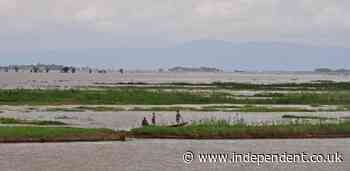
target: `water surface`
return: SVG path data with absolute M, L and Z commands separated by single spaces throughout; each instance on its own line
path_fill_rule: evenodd
M 322 139 L 259 140 L 160 140 L 156 139 L 152 140 L 147 140 L 142 139 L 123 142 L 83 143 L 59 143 L 37 144 L 0 144 L 0 162 L 1 170 L 32 171 L 46 170 L 55 171 L 87 171 L 104 170 L 109 171 L 138 170 L 142 171 L 167 170 L 211 170 L 215 169 L 224 170 L 255 170 L 270 171 L 275 170 L 326 171 L 330 170 L 339 171 L 346 171 L 350 169 L 350 143 L 349 139 Z M 205 164 L 200 163 L 196 160 L 189 165 L 184 163 L 182 157 L 183 153 L 189 150 L 196 152 L 242 152 L 265 153 L 282 153 L 286 152 L 291 153 L 305 152 L 312 153 L 325 153 L 342 152 L 345 161 L 342 163 L 336 163 L 308 164 L 302 163 L 296 164 L 266 163 L 259 166 L 256 164 Z

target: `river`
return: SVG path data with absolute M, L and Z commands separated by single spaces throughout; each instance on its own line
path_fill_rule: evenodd
M 265 171 L 280 170 L 318 171 L 323 170 L 345 171 L 350 169 L 350 143 L 349 139 L 300 139 L 278 140 L 163 140 L 155 139 L 151 140 L 141 139 L 136 140 L 129 140 L 125 142 L 76 143 L 18 144 L 0 144 L 0 162 L 1 170 L 8 171 L 39 171 L 43 170 L 58 171 L 87 171 L 104 170 L 108 171 L 139 170 L 145 171 L 164 170 L 211 170 L 215 169 L 224 170 L 261 170 Z M 303 152 L 312 153 L 320 153 L 324 154 L 338 152 L 342 154 L 344 161 L 340 163 L 264 163 L 260 165 L 252 163 L 220 164 L 204 164 L 199 162 L 197 157 L 191 164 L 185 164 L 183 160 L 183 153 L 190 150 L 196 154 L 200 152 L 241 152 L 264 153 L 299 153 Z
M 261 84 L 264 83 L 292 83 L 309 82 L 321 80 L 344 81 L 350 81 L 350 75 L 338 74 L 305 73 L 282 72 L 270 73 L 263 72 L 243 73 L 207 73 L 167 72 L 161 73 L 155 72 L 133 73 L 127 73 L 123 75 L 116 72 L 113 72 L 105 74 L 91 74 L 78 72 L 74 74 L 67 74 L 54 72 L 46 73 L 37 73 L 21 72 L 17 73 L 13 72 L 6 73 L 4 72 L 0 72 L 0 88 L 4 89 L 23 88 L 66 88 L 86 86 L 96 86 L 96 83 L 102 83 L 106 84 L 111 83 L 111 85 L 122 82 L 133 82 L 156 83 L 186 82 L 189 83 L 208 83 L 220 81 L 221 82 L 230 82 L 253 83 Z

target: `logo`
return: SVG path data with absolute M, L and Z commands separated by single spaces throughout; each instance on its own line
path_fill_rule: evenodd
M 194 159 L 194 153 L 192 151 L 188 151 L 184 153 L 183 156 L 183 160 L 186 164 L 190 164 Z

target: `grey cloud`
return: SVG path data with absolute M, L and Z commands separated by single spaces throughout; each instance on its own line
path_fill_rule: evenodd
M 350 2 L 345 0 L 222 0 L 144 0 L 140 1 L 136 0 L 123 1 L 119 0 L 49 0 L 0 0 L 0 36 L 5 38 L 0 43 L 5 44 L 4 40 L 12 41 L 13 45 L 7 41 L 6 47 L 10 48 L 16 44 L 26 47 L 32 47 L 39 48 L 44 47 L 59 48 L 79 46 L 116 46 L 121 45 L 134 46 L 157 46 L 172 42 L 180 42 L 199 39 L 220 39 L 232 41 L 289 41 L 289 42 L 347 46 L 350 42 L 349 36 L 350 21 L 345 19 L 350 18 L 350 11 L 345 8 L 350 6 Z

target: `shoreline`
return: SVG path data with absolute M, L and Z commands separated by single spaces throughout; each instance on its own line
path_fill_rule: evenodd
M 62 127 L 48 127 L 26 126 L 8 126 L 6 127 L 0 127 L 0 143 L 35 143 L 58 142 L 86 142 L 109 141 L 125 141 L 127 132 L 123 131 L 114 131 L 109 129 L 101 128 L 84 128 Z
M 274 140 L 297 139 L 338 139 L 349 138 L 350 140 L 350 135 L 306 135 L 296 136 L 274 137 L 251 137 L 247 136 L 237 137 L 225 137 L 221 136 L 203 137 L 181 136 L 166 135 L 162 136 L 142 135 L 126 135 L 124 134 L 117 137 L 111 138 L 95 138 L 77 139 L 71 138 L 73 139 L 62 139 L 58 140 L 53 139 L 51 140 L 47 139 L 43 140 L 37 139 L 31 139 L 9 140 L 0 140 L 0 144 L 11 144 L 34 143 L 65 143 L 88 142 L 125 142 L 131 139 L 141 140 L 144 139 L 148 139 L 171 140 L 267 140 L 269 139 Z
M 275 137 L 271 137 L 273 136 L 267 137 L 253 137 L 249 136 L 235 137 L 212 136 L 213 137 L 203 137 L 181 136 L 173 136 L 171 135 L 167 136 L 163 136 L 143 135 L 138 135 L 128 136 L 125 138 L 146 139 L 167 139 L 186 140 L 247 140 L 252 139 L 250 140 L 269 139 L 335 139 L 350 138 L 350 134 L 348 135 L 305 135 L 295 136 Z
M 59 140 L 8 140 L 0 140 L 0 144 L 14 144 L 31 143 L 67 143 L 84 142 L 114 142 L 119 141 L 121 142 L 126 141 L 124 136 L 119 138 L 111 139 L 81 139 L 77 140 L 73 139 Z
M 124 142 L 130 139 L 154 139 L 189 140 L 250 140 L 273 139 L 314 139 L 335 139 L 350 138 L 350 133 L 329 133 L 325 132 L 321 133 L 302 133 L 298 135 L 294 134 L 290 134 L 286 133 L 285 135 L 281 134 L 262 134 L 258 135 L 244 134 L 236 133 L 238 134 L 224 135 L 207 135 L 203 134 L 181 135 L 171 135 L 171 133 L 165 134 L 155 134 L 139 133 L 131 131 L 116 131 L 108 130 L 108 132 L 98 132 L 87 134 L 74 134 L 66 133 L 59 136 L 46 137 L 42 136 L 38 137 L 32 136 L 38 132 L 31 131 L 30 135 L 16 135 L 12 137 L 8 137 L 4 136 L 0 129 L 0 144 L 32 143 L 63 143 L 86 142 L 117 142 L 115 141 Z M 13 127 L 13 129 L 21 129 L 21 127 Z M 41 128 L 39 127 L 33 127 L 36 128 Z

